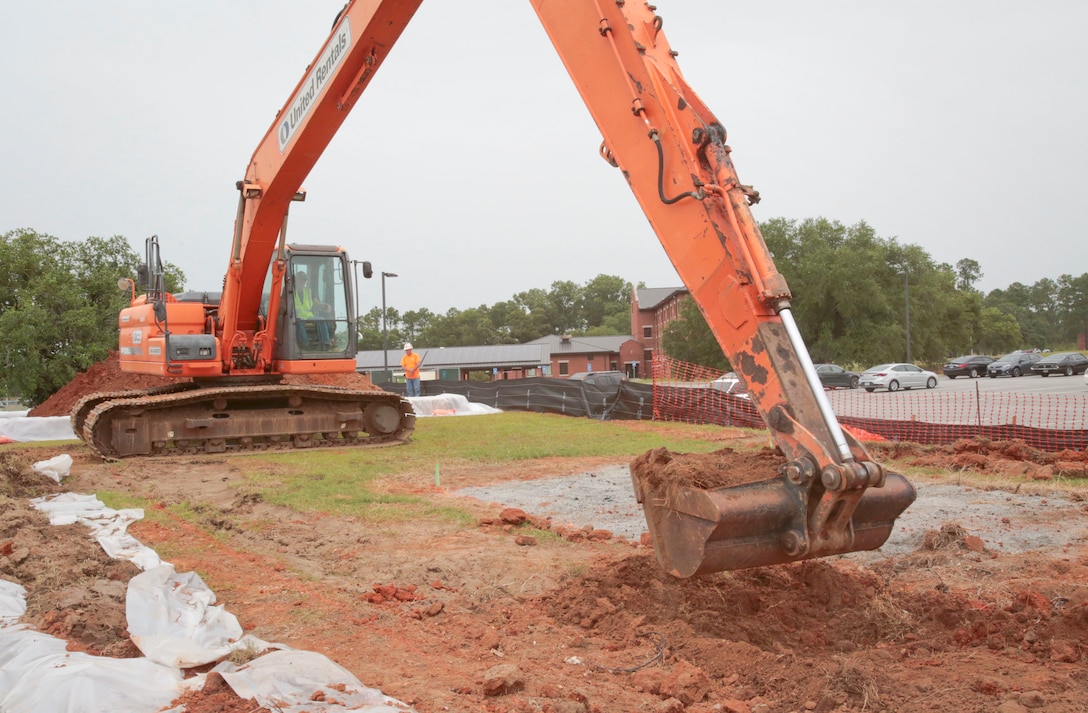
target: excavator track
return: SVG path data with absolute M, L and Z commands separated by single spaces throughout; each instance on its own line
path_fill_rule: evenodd
M 102 458 L 110 460 L 141 456 L 244 452 L 277 449 L 327 447 L 348 448 L 393 445 L 405 442 L 414 430 L 415 414 L 409 402 L 398 395 L 381 391 L 361 391 L 338 387 L 315 385 L 260 385 L 206 387 L 184 384 L 172 387 L 89 395 L 75 406 L 70 416 L 76 433 Z

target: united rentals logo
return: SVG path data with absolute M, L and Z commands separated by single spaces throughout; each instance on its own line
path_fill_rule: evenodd
M 315 104 L 317 98 L 333 75 L 335 70 L 346 55 L 352 39 L 349 18 L 344 18 L 334 38 L 330 41 L 314 66 L 306 77 L 283 119 L 278 132 L 279 149 L 282 154 L 286 147 Z

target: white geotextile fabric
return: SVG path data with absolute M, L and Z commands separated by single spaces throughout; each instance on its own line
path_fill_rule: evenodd
M 93 536 L 111 558 L 131 561 L 143 571 L 162 564 L 158 554 L 144 545 L 126 532 L 128 525 L 143 518 L 143 510 L 138 508 L 115 510 L 106 507 L 96 496 L 73 493 L 63 493 L 52 497 L 31 499 L 31 503 L 36 509 L 46 512 L 52 525 L 65 525 L 79 522 L 90 528 Z
M 162 564 L 133 577 L 129 582 L 126 603 L 128 630 L 134 643 L 146 657 L 159 663 L 182 668 L 188 668 L 209 663 L 230 654 L 236 644 L 242 637 L 243 631 L 236 617 L 220 605 L 215 605 L 216 596 L 194 572 L 177 574 L 171 564 Z
M 181 671 L 144 659 L 116 659 L 66 651 L 66 642 L 19 625 L 0 629 L 0 709 L 6 713 L 102 713 L 152 713 L 165 707 L 180 694 Z
M 0 412 L 0 435 L 16 441 L 72 440 L 77 438 L 73 430 L 68 416 L 46 417 L 27 417 L 27 410 L 16 412 Z
M 418 416 L 459 416 L 492 414 L 501 413 L 501 410 L 482 404 L 468 401 L 465 396 L 457 394 L 439 394 L 441 395 L 412 397 L 408 398 Z
M 181 670 L 160 665 L 146 659 L 114 659 L 66 651 L 67 642 L 15 623 L 26 611 L 25 589 L 16 583 L 0 579 L 0 711 L 7 713 L 100 713 L 104 711 L 119 713 L 150 713 L 166 706 L 180 694 Z
M 156 553 L 125 532 L 129 524 L 143 517 L 142 509 L 112 510 L 92 495 L 67 493 L 31 501 L 34 507 L 46 513 L 54 526 L 83 522 L 111 557 L 132 560 L 143 572 L 130 580 L 125 602 L 129 632 L 146 659 L 113 659 L 66 651 L 66 642 L 17 624 L 26 611 L 25 589 L 19 584 L 0 579 L 0 710 L 4 713 L 146 713 L 165 712 L 168 704 L 197 682 L 183 679 L 182 669 L 215 661 L 235 650 L 271 651 L 240 667 L 225 661 L 216 667 L 240 697 L 256 699 L 265 707 L 276 701 L 283 713 L 330 713 L 334 711 L 365 713 L 413 713 L 411 707 L 365 686 L 348 671 L 320 654 L 293 650 L 243 634 L 236 617 L 215 604 L 215 596 L 195 573 L 177 574 L 172 565 L 163 563 Z M 317 703 L 311 699 L 317 690 L 325 691 L 326 699 Z M 183 713 L 184 707 L 171 708 L 169 713 Z
M 25 594 L 25 589 L 21 584 L 0 579 L 0 628 L 16 624 L 26 611 Z
M 67 454 L 62 454 L 49 459 L 32 464 L 32 472 L 51 478 L 50 479 L 59 484 L 63 478 L 69 476 L 73 460 L 71 456 Z
M 366 687 L 351 673 L 323 655 L 312 652 L 287 649 L 265 654 L 243 665 L 224 662 L 214 668 L 242 699 L 254 698 L 261 706 L 285 713 L 321 713 L 329 711 L 334 702 L 339 703 L 343 710 L 364 713 L 404 713 L 412 711 L 407 705 L 382 694 L 379 690 Z M 321 702 L 313 700 L 319 690 L 323 694 Z

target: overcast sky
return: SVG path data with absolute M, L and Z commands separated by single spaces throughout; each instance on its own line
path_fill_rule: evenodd
M 756 219 L 823 217 L 850 225 L 865 220 L 883 237 L 921 245 L 940 263 L 972 257 L 983 266 L 982 290 L 1088 271 L 1085 198 L 1088 193 L 1088 4 L 1082 0 L 879 3 L 866 0 L 765 2 L 658 0 L 658 9 L 687 81 L 726 126 L 739 178 L 761 192 Z M 680 280 L 618 172 L 598 158 L 598 133 L 528 2 L 427 0 L 304 185 L 309 198 L 291 209 L 290 241 L 342 244 L 353 257 L 400 276 L 387 281 L 387 303 L 402 312 L 423 307 L 439 312 L 494 304 L 524 290 L 608 274 L 651 287 L 680 286 Z M 124 235 L 141 255 L 146 236 L 159 234 L 164 258 L 185 270 L 189 289 L 220 289 L 238 200 L 234 187 L 263 134 L 327 36 L 343 0 L 245 0 L 60 2 L 5 2 L 0 10 L 0 54 L 7 65 L 0 122 L 0 233 L 24 227 L 64 239 Z M 362 288 L 363 311 L 382 302 L 379 279 Z

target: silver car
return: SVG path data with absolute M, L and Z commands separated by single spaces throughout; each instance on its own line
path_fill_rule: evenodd
M 868 369 L 860 375 L 859 383 L 868 393 L 880 388 L 885 388 L 891 393 L 900 389 L 923 388 L 933 389 L 937 386 L 938 378 L 936 373 L 922 369 L 914 364 L 906 363 L 889 363 L 875 366 Z

